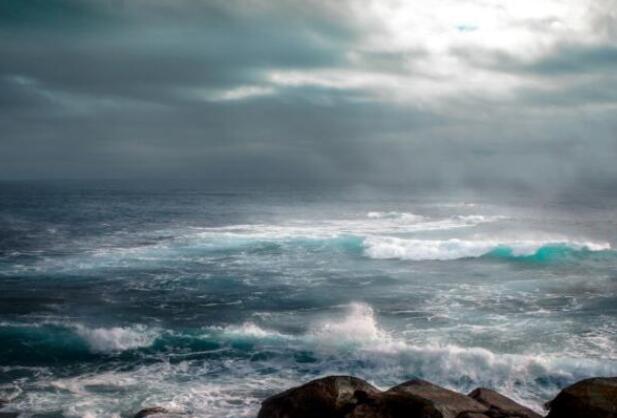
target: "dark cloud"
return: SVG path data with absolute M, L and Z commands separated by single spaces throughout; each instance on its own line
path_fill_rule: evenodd
M 214 182 L 280 182 L 296 184 L 417 184 L 429 187 L 498 187 L 517 184 L 547 190 L 617 180 L 613 159 L 617 157 L 615 112 L 617 50 L 607 43 L 558 42 L 547 52 L 529 59 L 510 51 L 456 46 L 442 65 L 461 65 L 460 70 L 446 73 L 431 65 L 437 53 L 427 44 L 402 49 L 373 42 L 379 28 L 356 18 L 349 3 L 277 1 L 127 1 L 52 0 L 28 2 L 0 1 L 0 178 L 196 178 Z M 464 75 L 485 74 L 487 81 L 470 90 Z M 530 29 L 545 33 L 549 21 L 533 21 Z M 501 82 L 517 81 L 502 94 Z

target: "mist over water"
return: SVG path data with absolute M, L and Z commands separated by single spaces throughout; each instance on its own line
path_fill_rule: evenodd
M 10 408 L 25 412 L 25 416 L 68 417 L 123 417 L 153 404 L 203 417 L 253 417 L 263 398 L 303 381 L 328 374 L 352 374 L 385 388 L 416 376 L 464 392 L 479 386 L 492 387 L 538 410 L 565 385 L 589 376 L 617 375 L 617 286 L 616 219 L 610 195 L 594 201 L 582 196 L 539 199 L 513 195 L 505 197 L 420 192 L 412 190 L 216 189 L 194 186 L 173 186 L 75 182 L 71 183 L 0 183 L 0 398 L 11 399 Z

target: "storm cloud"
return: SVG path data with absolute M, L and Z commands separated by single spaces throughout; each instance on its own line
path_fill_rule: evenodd
M 37 0 L 21 2 L 2 0 L 0 4 L 0 179 L 59 178 L 192 178 L 215 183 L 248 183 L 412 185 L 477 188 L 511 185 L 561 190 L 616 184 L 617 170 L 617 0 L 555 1 L 435 1 L 407 2 L 395 0 L 296 1 L 292 0 L 150 0 Z

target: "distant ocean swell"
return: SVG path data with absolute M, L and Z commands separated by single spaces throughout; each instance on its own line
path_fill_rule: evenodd
M 335 220 L 306 223 L 228 225 L 220 227 L 156 231 L 142 238 L 148 243 L 137 246 L 113 246 L 113 238 L 101 249 L 63 257 L 45 257 L 35 254 L 24 255 L 17 253 L 10 254 L 5 262 L 11 263 L 11 270 L 22 273 L 41 271 L 59 271 L 119 267 L 131 267 L 165 265 L 171 263 L 179 264 L 202 256 L 215 258 L 233 254 L 255 256 L 281 253 L 334 251 L 376 259 L 393 259 L 419 261 L 437 260 L 442 261 L 475 258 L 522 260 L 541 262 L 561 261 L 594 255 L 599 256 L 614 256 L 610 243 L 559 236 L 513 237 L 477 236 L 462 238 L 445 237 L 435 238 L 426 237 L 418 238 L 416 234 L 473 227 L 507 219 L 503 216 L 470 215 L 433 219 L 411 213 L 389 212 L 369 212 L 365 219 Z M 41 258 L 38 262 L 24 266 L 17 262 L 20 257 Z

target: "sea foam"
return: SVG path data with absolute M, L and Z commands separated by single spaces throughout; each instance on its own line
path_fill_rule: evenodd
M 492 253 L 498 256 L 515 257 L 527 257 L 536 255 L 541 250 L 552 249 L 556 250 L 563 249 L 575 251 L 588 251 L 593 252 L 611 250 L 610 243 L 600 242 L 572 241 L 562 240 L 473 240 L 453 239 L 437 240 L 412 239 L 393 237 L 377 236 L 375 237 L 367 237 L 364 241 L 364 251 L 368 257 L 378 259 L 429 260 L 450 260 L 481 257 Z
M 77 334 L 86 341 L 91 350 L 97 352 L 108 352 L 121 351 L 151 346 L 158 336 L 159 333 L 142 325 L 136 325 L 129 327 L 91 328 L 81 325 L 75 325 L 75 329 Z
M 335 318 L 322 321 L 314 324 L 308 334 L 309 338 L 323 345 L 346 345 L 351 344 L 363 346 L 371 345 L 378 346 L 391 344 L 392 342 L 390 335 L 379 327 L 373 309 L 369 305 L 362 303 L 352 303 L 347 307 L 346 312 L 343 318 Z
M 100 418 L 126 413 L 128 408 L 139 409 L 131 401 L 133 395 L 142 406 L 161 405 L 169 409 L 206 417 L 230 416 L 241 417 L 255 416 L 261 400 L 268 395 L 325 374 L 350 373 L 366 378 L 383 389 L 412 377 L 420 377 L 459 391 L 466 392 L 478 386 L 491 387 L 539 411 L 542 403 L 553 396 L 564 385 L 591 375 L 609 375 L 617 373 L 617 359 L 574 358 L 565 353 L 496 353 L 484 347 L 464 347 L 452 343 L 411 339 L 396 334 L 381 325 L 376 311 L 367 303 L 355 302 L 345 306 L 340 312 L 309 324 L 304 333 L 293 335 L 271 330 L 250 322 L 211 329 L 210 337 L 254 340 L 247 350 L 254 353 L 266 351 L 270 354 L 262 358 L 254 356 L 173 362 L 162 362 L 141 365 L 131 370 L 106 371 L 39 382 L 39 388 L 47 385 L 56 390 L 44 402 L 33 395 L 35 391 L 25 391 L 26 395 L 15 404 L 36 411 L 46 411 L 52 406 L 63 410 L 67 416 L 90 416 Z M 112 350 L 150 343 L 151 330 L 138 326 L 127 328 L 81 328 L 85 338 L 99 349 Z M 312 360 L 298 368 L 294 367 L 294 353 L 309 352 Z M 117 403 L 110 402 L 108 395 L 110 391 L 123 394 Z
M 288 338 L 288 336 L 275 331 L 264 329 L 253 322 L 246 322 L 240 325 L 231 325 L 221 328 L 213 328 L 217 331 L 221 331 L 224 336 L 232 338 L 265 339 L 266 338 Z

